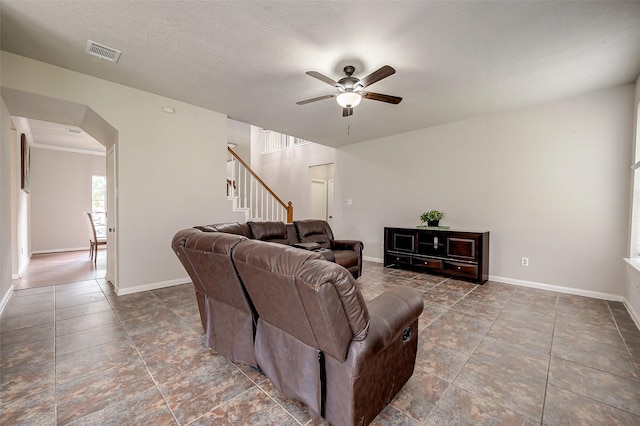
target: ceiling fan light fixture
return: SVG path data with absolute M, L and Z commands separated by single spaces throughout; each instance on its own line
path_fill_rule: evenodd
M 358 105 L 361 101 L 361 95 L 351 91 L 342 93 L 337 96 L 337 102 L 341 107 L 346 108 L 352 108 Z

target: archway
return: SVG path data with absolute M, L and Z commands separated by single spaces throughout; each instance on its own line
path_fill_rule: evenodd
M 113 286 L 117 285 L 117 267 L 118 263 L 117 254 L 117 236 L 116 232 L 118 216 L 117 199 L 117 157 L 115 149 L 118 139 L 118 131 L 88 106 L 76 103 L 53 98 L 0 86 L 0 93 L 11 115 L 79 127 L 105 146 L 108 152 L 113 154 L 107 156 L 107 180 L 112 183 L 107 193 L 107 205 L 113 207 L 107 217 L 107 228 L 113 232 L 107 232 L 107 246 L 112 248 L 108 251 L 106 276 Z M 18 249 L 14 246 L 13 251 Z

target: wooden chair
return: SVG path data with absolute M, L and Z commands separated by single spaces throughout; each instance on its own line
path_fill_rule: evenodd
M 103 245 L 107 245 L 107 240 L 102 238 L 98 239 L 96 233 L 95 226 L 91 212 L 84 212 L 87 216 L 89 224 L 90 238 L 90 259 L 94 260 L 94 265 L 97 265 L 97 256 L 98 246 Z

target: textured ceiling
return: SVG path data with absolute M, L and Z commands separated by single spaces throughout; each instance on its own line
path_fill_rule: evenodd
M 525 106 L 632 82 L 640 75 L 640 2 L 466 1 L 373 1 L 268 1 L 1 1 L 1 46 L 3 50 L 217 111 L 234 119 L 332 146 L 340 146 L 485 114 Z M 398 106 L 363 99 L 351 118 L 342 118 L 341 109 L 332 98 L 299 107 L 295 102 L 331 93 L 333 88 L 304 74 L 311 69 L 338 80 L 346 64 L 354 64 L 359 78 L 388 63 L 398 72 L 367 89 L 405 98 Z M 115 64 L 84 54 L 88 39 L 122 51 L 121 59 Z

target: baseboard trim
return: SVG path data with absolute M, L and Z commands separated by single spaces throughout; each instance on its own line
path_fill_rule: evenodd
M 0 315 L 2 315 L 7 304 L 11 297 L 14 290 L 14 284 L 12 283 L 8 290 L 0 302 Z
M 87 247 L 85 246 L 86 247 L 76 248 L 71 248 L 55 249 L 51 249 L 32 251 L 32 255 L 37 254 L 59 253 L 65 252 L 84 251 L 89 251 Z
M 573 288 L 535 282 L 497 276 L 490 275 L 488 280 L 508 284 L 544 290 L 548 290 L 562 293 L 582 296 L 611 301 L 617 301 L 622 302 L 624 298 L 623 296 L 612 294 L 587 290 Z
M 152 290 L 184 284 L 191 283 L 191 279 L 187 277 L 188 278 L 183 278 L 166 281 L 145 284 L 133 287 L 119 288 L 115 290 L 118 296 Z
M 582 296 L 604 300 L 623 302 L 631 314 L 633 318 L 640 329 L 640 316 L 633 309 L 630 304 L 623 296 L 606 293 L 573 288 L 541 283 L 498 276 L 489 275 L 489 280 L 506 284 L 551 291 Z M 188 277 L 183 278 L 131 287 L 116 290 L 116 294 L 122 295 L 157 289 L 167 287 L 184 284 L 191 283 L 191 279 Z M 383 263 L 383 260 L 379 258 L 363 256 L 363 260 L 378 263 Z
M 489 275 L 489 280 L 507 284 L 552 291 L 569 294 L 577 295 L 604 300 L 624 302 L 624 303 L 631 312 L 631 306 L 623 296 L 606 293 L 573 288 L 541 283 L 491 275 Z M 383 259 L 363 256 L 363 260 L 378 263 L 383 263 Z M 640 317 L 636 312 L 634 319 L 637 325 L 640 324 Z

